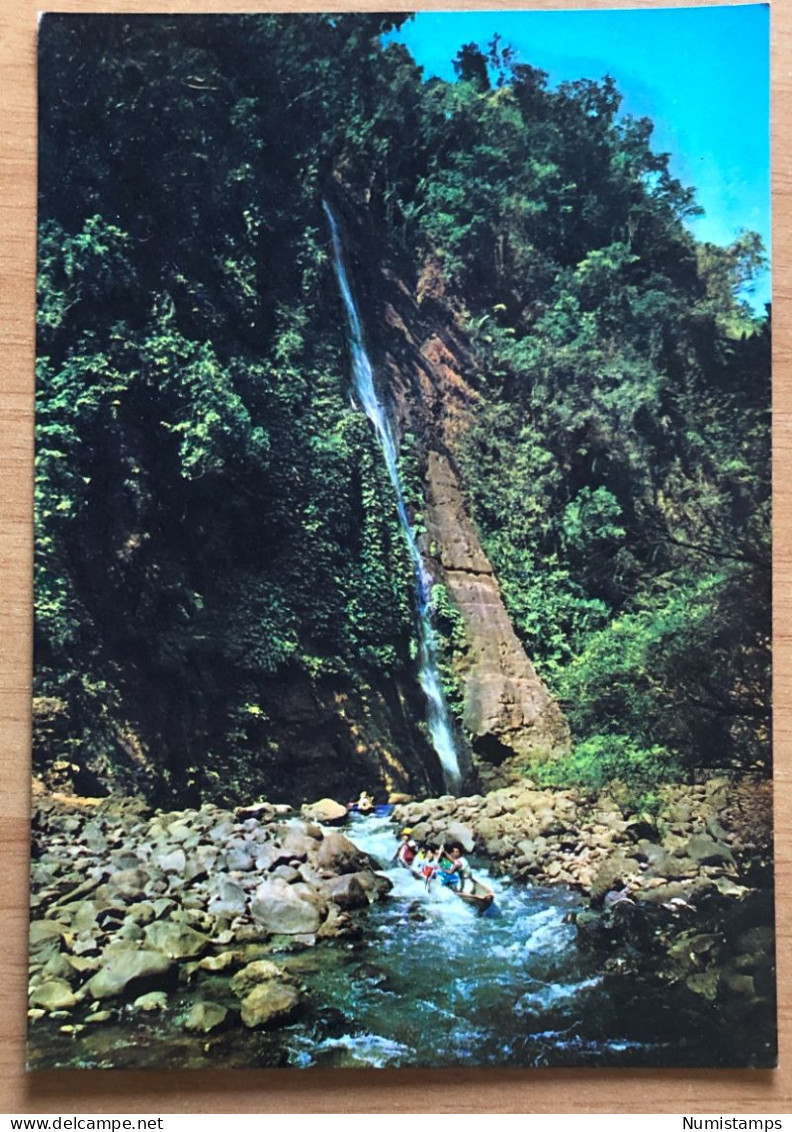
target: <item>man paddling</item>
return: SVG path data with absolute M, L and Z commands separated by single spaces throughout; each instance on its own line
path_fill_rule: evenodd
M 471 890 L 474 886 L 473 877 L 467 860 L 463 854 L 463 846 L 458 842 L 453 842 L 447 847 L 443 845 L 443 854 L 439 866 L 439 874 L 442 884 L 463 891 L 467 880 L 470 880 Z

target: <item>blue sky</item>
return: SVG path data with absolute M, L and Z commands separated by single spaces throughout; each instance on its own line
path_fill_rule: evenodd
M 405 42 L 427 77 L 454 78 L 452 60 L 461 45 L 473 41 L 485 47 L 496 32 L 516 50 L 518 60 L 548 71 L 551 87 L 561 81 L 612 75 L 623 97 L 622 113 L 650 117 L 655 124 L 653 148 L 672 154 L 671 171 L 686 185 L 694 186 L 706 216 L 690 222 L 696 237 L 721 244 L 729 244 L 742 229 L 758 230 L 770 254 L 769 101 L 769 7 L 763 4 L 678 9 L 424 12 L 407 23 L 393 38 Z M 769 274 L 757 282 L 751 302 L 759 310 L 770 297 Z

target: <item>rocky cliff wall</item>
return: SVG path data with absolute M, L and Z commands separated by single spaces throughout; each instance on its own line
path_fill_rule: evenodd
M 544 685 L 514 631 L 494 571 L 484 551 L 469 514 L 455 458 L 458 443 L 474 411 L 478 395 L 466 376 L 476 365 L 451 305 L 445 301 L 437 272 L 424 272 L 414 295 L 394 272 L 384 271 L 379 289 L 371 283 L 371 294 L 382 293 L 381 307 L 377 313 L 381 377 L 389 389 L 398 426 L 418 436 L 425 462 L 426 526 L 425 550 L 436 578 L 445 584 L 464 621 L 468 648 L 458 672 L 464 690 L 463 725 L 469 736 L 477 769 L 488 785 L 508 780 L 523 759 L 554 757 L 570 747 L 569 727 L 558 705 Z

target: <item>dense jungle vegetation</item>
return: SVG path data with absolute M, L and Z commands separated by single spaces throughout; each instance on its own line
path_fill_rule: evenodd
M 697 242 L 685 225 L 697 202 L 652 147 L 652 123 L 620 115 L 620 94 L 608 77 L 549 86 L 543 72 L 516 60 L 501 42 L 460 49 L 455 82 L 425 81 L 404 47 L 386 38 L 403 14 L 184 17 L 47 15 L 42 23 L 36 571 L 37 760 L 69 760 L 94 774 L 182 797 L 239 797 L 261 789 L 273 748 L 269 701 L 297 676 L 331 688 L 414 678 L 412 582 L 386 475 L 368 423 L 349 400 L 348 361 L 322 206 L 324 194 L 367 216 L 366 256 L 391 267 L 414 293 L 427 271 L 438 282 L 422 314 L 458 326 L 470 342 L 476 403 L 457 457 L 473 518 L 499 579 L 516 631 L 569 717 L 577 743 L 572 755 L 539 771 L 546 783 L 598 785 L 619 777 L 643 790 L 701 768 L 768 769 L 770 606 L 769 319 L 754 317 L 738 292 L 763 260 L 759 240 L 748 233 L 727 249 Z M 420 508 L 420 475 L 408 477 Z

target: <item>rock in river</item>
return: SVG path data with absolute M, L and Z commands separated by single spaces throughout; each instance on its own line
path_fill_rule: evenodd
M 158 950 L 118 950 L 106 955 L 102 968 L 85 984 L 87 989 L 94 999 L 107 998 L 142 989 L 142 984 L 152 982 L 161 984 L 174 966 L 173 960 Z
M 293 986 L 273 979 L 256 986 L 241 1002 L 241 1015 L 243 1023 L 250 1028 L 280 1025 L 290 1020 L 298 1011 L 301 1001 L 300 992 Z
M 228 1010 L 220 1004 L 209 1002 L 197 1002 L 190 1009 L 184 1020 L 184 1026 L 186 1030 L 202 1033 L 208 1033 L 223 1024 L 228 1016 Z

